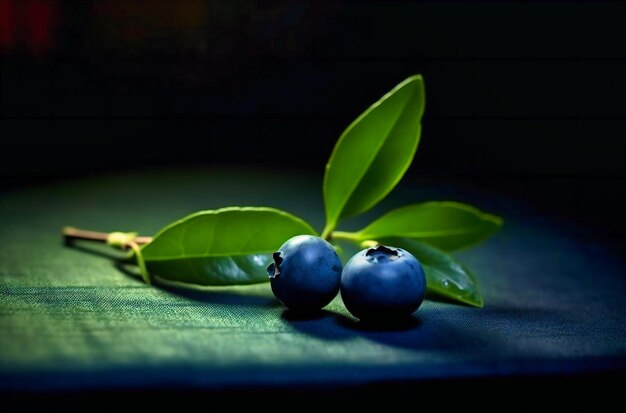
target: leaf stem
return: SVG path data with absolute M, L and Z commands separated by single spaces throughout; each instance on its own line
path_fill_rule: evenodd
M 136 258 L 140 273 L 143 279 L 146 284 L 150 285 L 152 284 L 151 279 L 144 260 L 141 249 L 136 241 L 130 241 L 128 244 L 128 248 L 132 249 L 133 252 Z
M 359 242 L 361 239 L 358 235 L 358 233 L 354 232 L 335 231 L 331 233 L 331 238 L 337 240 L 343 240 Z
M 105 243 L 115 248 L 127 250 L 132 250 L 132 255 L 129 255 L 129 258 L 134 256 L 137 262 L 143 280 L 149 285 L 151 284 L 151 279 L 144 260 L 140 246 L 142 244 L 146 244 L 152 241 L 152 237 L 140 236 L 133 232 L 113 232 L 109 233 L 78 229 L 73 227 L 63 227 L 62 234 L 66 243 L 71 243 L 75 240 L 82 240 Z
M 334 234 L 333 229 L 334 231 L 334 225 L 327 224 L 323 231 L 321 235 L 321 238 L 327 241 L 329 241 L 332 239 L 333 239 Z
M 68 226 L 62 229 L 62 234 L 66 242 L 71 242 L 75 240 L 83 240 L 104 243 L 108 243 L 112 233 L 99 232 L 87 230 L 84 230 Z M 152 237 L 144 236 L 135 236 L 132 241 L 138 245 L 146 244 L 152 241 Z M 130 245 L 126 245 L 126 248 L 130 248 Z

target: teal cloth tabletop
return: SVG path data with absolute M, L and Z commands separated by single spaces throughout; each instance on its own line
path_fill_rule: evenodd
M 211 388 L 247 385 L 384 382 L 388 380 L 424 380 L 442 378 L 623 371 L 626 366 L 626 279 L 619 244 L 592 242 L 586 230 L 555 219 L 538 208 L 480 189 L 480 185 L 466 186 L 444 180 L 402 182 L 389 198 L 364 217 L 347 222 L 346 228 L 354 228 L 392 207 L 411 202 L 447 199 L 469 202 L 505 218 L 503 231 L 479 246 L 455 255 L 476 274 L 487 305 L 481 309 L 429 300 L 415 313 L 415 323 L 399 329 L 364 328 L 349 315 L 338 296 L 318 317 L 301 318 L 287 312 L 273 296 L 268 285 L 195 289 L 150 287 L 114 263 L 117 253 L 105 246 L 82 243 L 64 247 L 59 230 L 66 225 L 102 231 L 136 231 L 149 236 L 170 222 L 198 210 L 230 206 L 275 206 L 302 217 L 321 230 L 324 216 L 321 194 L 321 175 L 266 170 L 209 168 L 205 169 L 168 169 L 94 176 L 6 191 L 0 194 L 0 389 L 92 389 L 110 386 L 132 388 L 175 385 Z

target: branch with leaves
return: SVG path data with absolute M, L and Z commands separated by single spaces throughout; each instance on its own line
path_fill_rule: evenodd
M 474 276 L 446 252 L 470 246 L 489 237 L 501 227 L 502 219 L 467 205 L 451 201 L 413 204 L 390 211 L 359 231 L 351 232 L 336 230 L 343 220 L 365 213 L 383 200 L 398 183 L 412 162 L 419 144 L 421 132 L 421 120 L 425 105 L 425 93 L 422 76 L 414 75 L 402 82 L 359 116 L 343 133 L 336 144 L 326 168 L 323 186 L 326 224 L 321 236 L 335 245 L 344 260 L 351 256 L 350 251 L 378 243 L 404 248 L 420 260 L 426 272 L 428 295 L 475 306 L 482 307 L 483 301 Z M 302 219 L 283 211 L 265 207 L 230 207 L 221 209 L 197 212 L 167 226 L 153 237 L 140 237 L 131 232 L 100 233 L 67 227 L 62 232 L 67 241 L 79 239 L 105 242 L 114 247 L 129 250 L 129 258 L 135 261 L 143 278 L 148 283 L 162 280 L 210 286 L 242 285 L 269 281 L 265 267 L 271 262 L 271 255 L 285 241 L 293 236 L 305 234 L 317 235 L 316 231 Z

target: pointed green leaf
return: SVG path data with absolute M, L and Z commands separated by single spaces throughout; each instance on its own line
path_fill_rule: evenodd
M 303 220 L 277 209 L 260 207 L 233 207 L 222 209 L 198 212 L 173 223 L 159 232 L 150 243 L 142 247 L 142 254 L 150 275 L 169 280 L 204 285 L 223 285 L 246 284 L 268 281 L 268 276 L 265 269 L 271 259 L 271 253 L 275 251 L 288 239 L 294 236 L 304 234 L 315 234 L 314 230 Z
M 418 146 L 421 128 L 420 122 L 424 110 L 425 98 L 423 81 L 421 75 L 415 75 L 402 82 L 359 116 L 343 133 L 339 139 L 326 166 L 323 188 L 327 223 L 326 231 L 333 230 L 340 219 L 357 215 L 370 209 L 386 196 L 400 180 L 411 163 Z
M 404 249 L 414 255 L 420 262 L 425 270 L 427 282 L 427 298 L 441 298 L 466 304 L 477 307 L 483 307 L 484 303 L 475 279 L 468 270 L 459 263 L 450 255 L 429 245 L 413 240 L 405 238 L 386 238 L 378 241 L 383 244 Z
M 482 212 L 471 206 L 455 202 L 445 202 L 429 202 L 405 206 L 391 211 L 376 220 L 368 226 L 354 235 L 359 240 L 378 240 L 385 237 L 402 237 L 414 239 L 424 242 L 444 250 L 452 250 L 465 247 L 481 241 L 490 236 L 502 226 L 502 219 L 496 216 Z

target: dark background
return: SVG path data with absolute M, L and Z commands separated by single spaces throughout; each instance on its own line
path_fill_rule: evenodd
M 159 169 L 175 171 L 182 167 L 269 169 L 278 173 L 305 173 L 320 177 L 336 139 L 355 117 L 407 76 L 421 72 L 426 82 L 427 103 L 419 152 L 404 181 L 429 180 L 441 185 L 459 183 L 523 201 L 565 220 L 568 225 L 590 225 L 596 233 L 621 242 L 626 226 L 620 201 L 626 196 L 626 47 L 626 3 L 622 1 L 268 1 L 162 0 L 124 1 L 0 0 L 0 189 L 8 190 L 88 175 Z M 475 202 L 455 195 L 454 200 Z
M 621 181 L 626 171 L 624 156 L 626 129 L 626 47 L 626 5 L 620 1 L 507 1 L 503 2 L 413 1 L 156 1 L 84 1 L 0 0 L 0 171 L 3 187 L 101 171 L 187 164 L 255 164 L 271 167 L 305 167 L 320 173 L 339 134 L 357 115 L 409 74 L 423 73 L 428 91 L 422 142 L 410 175 L 476 178 L 608 178 Z

